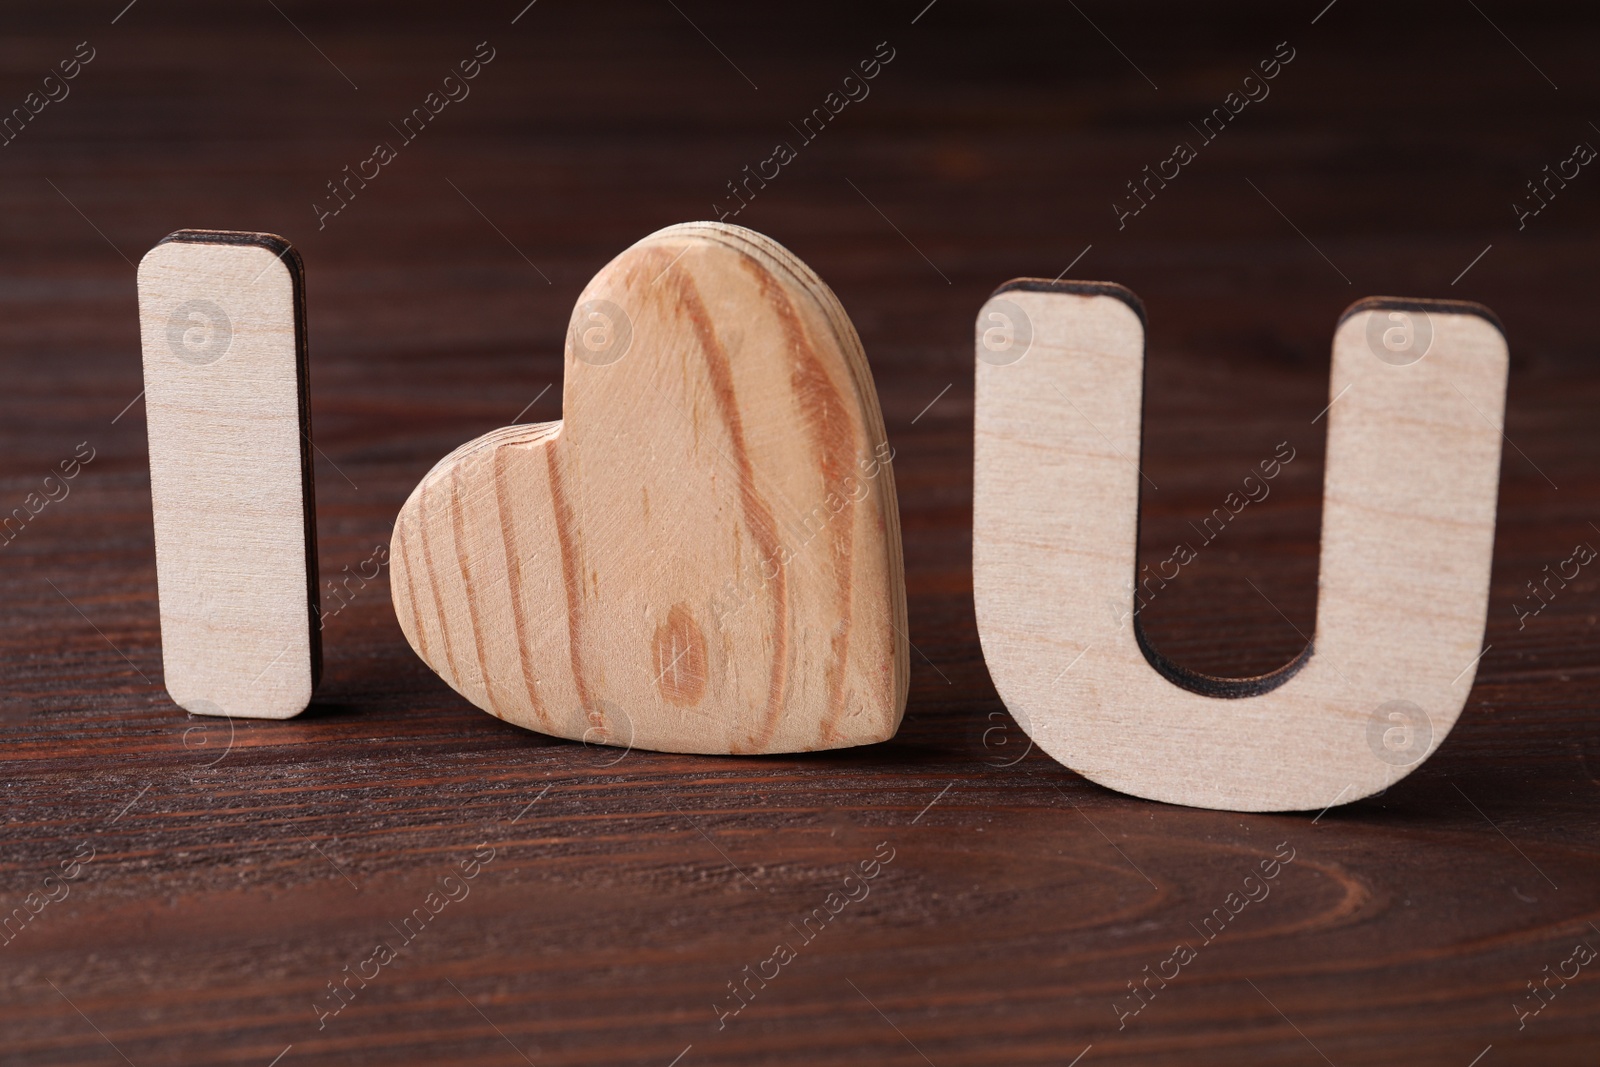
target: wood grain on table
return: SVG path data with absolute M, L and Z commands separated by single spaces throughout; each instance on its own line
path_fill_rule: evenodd
M 1600 941 L 1597 565 L 1571 562 L 1600 540 L 1600 385 L 1592 320 L 1600 187 L 1575 146 L 1598 143 L 1593 17 L 1577 5 L 1444 4 L 974 5 L 493 4 L 214 5 L 144 0 L 51 5 L 6 13 L 0 106 L 29 110 L 0 147 L 0 517 L 0 698 L 6 828 L 0 862 L 0 1064 L 168 1064 L 1073 1064 L 1586 1064 L 1600 1045 L 1600 978 L 1573 950 Z M 776 238 L 828 280 L 860 332 L 880 393 L 902 516 L 912 652 L 908 714 L 894 741 L 846 752 L 755 758 L 650 754 L 545 738 L 492 719 L 456 695 L 409 650 L 390 606 L 386 551 L 400 504 L 439 458 L 494 427 L 560 419 L 562 342 L 578 292 L 618 250 L 664 225 L 718 214 Z M 1167 807 L 1103 791 L 1031 749 L 994 694 L 978 650 L 971 591 L 973 316 L 998 284 L 1067 274 L 1129 285 L 1150 309 L 1139 559 L 1157 563 L 1285 440 L 1296 458 L 1142 614 L 1152 644 L 1184 668 L 1227 676 L 1260 674 L 1294 658 L 1314 620 L 1330 330 L 1344 306 L 1372 294 L 1478 300 L 1504 320 L 1511 360 L 1486 652 L 1462 717 L 1436 756 L 1385 794 L 1315 816 L 1240 815 Z M 285 723 L 188 718 L 163 692 L 133 263 L 162 235 L 184 226 L 284 233 L 305 260 L 325 652 L 324 681 L 309 712 Z M 1185 140 L 1195 157 L 1132 198 Z

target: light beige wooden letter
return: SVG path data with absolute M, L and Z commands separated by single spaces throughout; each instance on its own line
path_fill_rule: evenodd
M 164 670 L 167 690 L 176 703 L 195 714 L 282 719 L 306 709 L 320 670 L 315 535 L 300 261 L 285 241 L 267 234 L 183 230 L 172 234 L 147 253 L 137 270 Z
M 987 666 L 1003 701 L 1043 749 L 1070 768 L 1109 788 L 1151 799 L 1234 811 L 1315 810 L 1365 797 L 1397 781 L 1431 754 L 1455 723 L 1472 685 L 1486 618 L 1508 356 L 1504 338 L 1487 309 L 1459 303 L 1372 299 L 1353 305 L 1338 323 L 1333 346 L 1317 617 L 1310 645 L 1296 661 L 1260 679 L 1214 679 L 1168 663 L 1141 638 L 1135 594 L 1144 341 L 1143 312 L 1131 292 L 1106 284 L 1019 281 L 999 289 L 979 313 L 976 342 L 974 581 L 977 621 Z

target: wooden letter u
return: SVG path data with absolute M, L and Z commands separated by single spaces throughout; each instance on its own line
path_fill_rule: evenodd
M 979 313 L 976 343 L 974 579 L 976 618 L 990 675 L 1009 710 L 1047 753 L 1092 780 L 1125 793 L 1178 804 L 1243 811 L 1317 810 L 1382 791 L 1422 762 L 1453 727 L 1472 686 L 1486 619 L 1508 359 L 1505 339 L 1488 309 L 1454 302 L 1371 299 L 1354 304 L 1337 323 L 1332 355 L 1318 601 L 1314 632 L 1297 660 L 1259 679 L 1214 679 L 1169 663 L 1144 641 L 1135 604 L 1145 319 L 1138 298 L 1118 285 L 1022 281 L 998 289 Z

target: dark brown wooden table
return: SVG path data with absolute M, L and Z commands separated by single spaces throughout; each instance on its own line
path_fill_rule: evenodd
M 1526 585 L 1600 537 L 1600 374 L 1594 365 L 1600 174 L 1586 166 L 1518 225 L 1529 182 L 1600 139 L 1596 21 L 1579 5 L 1326 3 L 1114 6 L 907 0 L 889 5 L 661 3 L 310 4 L 95 0 L 5 12 L 0 110 L 55 93 L 0 149 L 0 514 L 9 514 L 82 447 L 94 458 L 0 549 L 1 906 L 51 899 L 0 943 L 0 1062 L 11 1064 L 642 1064 L 1218 1064 L 1595 1065 L 1600 1044 L 1600 967 L 1529 993 L 1600 936 L 1596 564 L 1537 607 Z M 560 347 L 572 300 L 593 271 L 633 240 L 668 223 L 703 217 L 782 140 L 799 153 L 734 219 L 782 240 L 834 286 L 864 335 L 896 454 L 915 652 L 908 713 L 895 741 L 863 750 L 780 758 L 696 758 L 590 748 L 516 730 L 465 704 L 411 654 L 392 616 L 385 575 L 353 590 L 326 623 L 326 676 L 312 711 L 283 723 L 189 719 L 162 688 L 132 263 L 176 227 L 269 229 L 295 241 L 307 268 L 321 561 L 327 580 L 362 571 L 411 487 L 443 453 L 494 426 L 560 417 Z M 1131 285 L 1151 316 L 1142 553 L 1155 562 L 1284 440 L 1295 462 L 1144 614 L 1155 645 L 1188 667 L 1235 675 L 1269 670 L 1297 653 L 1314 619 L 1329 339 L 1341 308 L 1373 293 L 1480 300 L 1504 319 L 1513 355 L 1487 649 L 1462 720 L 1435 757 L 1385 795 L 1315 815 L 1240 815 L 1170 807 L 1110 794 L 1030 750 L 987 681 L 970 606 L 972 316 L 1001 281 L 1062 274 Z M 1112 205 L 1281 43 L 1295 58 L 1122 229 Z M 1294 852 L 1271 890 L 1207 943 L 1195 929 L 1279 845 Z M 409 144 L 393 130 L 483 40 L 495 57 Z M 882 41 L 895 57 L 809 144 L 793 130 Z M 381 140 L 399 145 L 395 159 L 319 228 L 315 204 Z M 801 923 L 874 851 L 891 855 L 869 891 L 804 940 Z M 483 847 L 466 895 L 404 926 L 444 876 Z M 1129 990 L 1182 942 L 1196 957 L 1139 1010 Z M 94 55 L 69 83 L 43 81 L 82 41 Z M 771 982 L 748 980 L 783 942 L 796 951 Z

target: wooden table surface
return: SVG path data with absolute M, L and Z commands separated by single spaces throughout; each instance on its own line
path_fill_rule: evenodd
M 1291 5 L 925 4 L 533 3 L 417 5 L 92 0 L 6 12 L 0 108 L 55 94 L 0 150 L 0 514 L 22 506 L 64 459 L 94 457 L 0 549 L 0 764 L 5 820 L 0 876 L 4 911 L 45 903 L 0 943 L 0 1062 L 8 1064 L 639 1064 L 1219 1064 L 1594 1065 L 1600 1045 L 1600 974 L 1578 945 L 1600 946 L 1597 564 L 1538 601 L 1527 587 L 1600 538 L 1600 387 L 1593 315 L 1600 176 L 1588 166 L 1535 202 L 1526 186 L 1600 138 L 1595 20 L 1577 4 L 1300 2 Z M 166 699 L 162 678 L 132 263 L 177 227 L 274 230 L 297 244 L 307 268 L 321 561 L 325 580 L 372 572 L 401 501 L 437 458 L 491 427 L 560 417 L 560 347 L 572 301 L 590 274 L 633 240 L 668 223 L 705 217 L 781 140 L 798 154 L 734 219 L 784 242 L 833 285 L 862 333 L 895 449 L 914 648 L 908 715 L 896 740 L 861 750 L 790 757 L 702 758 L 592 748 L 522 732 L 466 705 L 413 656 L 394 621 L 385 576 L 357 580 L 325 626 L 326 673 L 313 709 L 287 723 L 189 719 Z M 1062 274 L 1132 286 L 1151 315 L 1141 553 L 1153 564 L 1283 441 L 1296 451 L 1280 479 L 1144 613 L 1154 644 L 1187 667 L 1234 675 L 1268 670 L 1296 654 L 1314 621 L 1329 339 L 1341 308 L 1374 294 L 1477 299 L 1503 318 L 1513 351 L 1487 649 L 1461 721 L 1435 757 L 1384 795 L 1315 816 L 1240 815 L 1169 807 L 1108 793 L 1032 750 L 991 689 L 975 634 L 970 581 L 972 318 L 987 293 L 1011 277 Z M 1282 43 L 1294 58 L 1122 229 L 1113 205 Z M 494 58 L 410 143 L 392 128 L 486 40 Z M 792 128 L 883 43 L 894 58 L 809 144 Z M 1265 856 L 1293 853 L 1270 889 L 1207 941 L 1198 929 Z M 383 140 L 396 156 L 319 228 L 315 205 Z M 1145 1003 L 1129 992 L 1182 944 L 1194 957 Z M 861 862 L 884 857 L 865 900 L 826 907 Z M 93 57 L 69 83 L 43 80 L 76 52 Z

